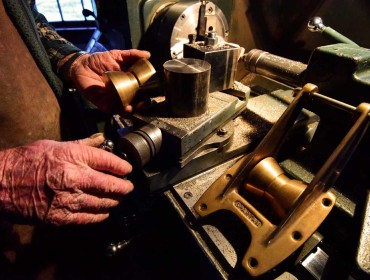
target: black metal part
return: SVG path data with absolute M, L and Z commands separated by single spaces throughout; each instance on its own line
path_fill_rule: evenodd
M 119 139 L 118 147 L 119 155 L 124 158 L 133 165 L 133 169 L 137 169 L 141 168 L 151 160 L 155 156 L 159 153 L 162 143 L 162 134 L 160 129 L 155 126 L 151 124 L 147 124 L 139 129 L 127 134 L 123 136 Z
M 203 60 L 191 58 L 184 58 L 182 59 L 176 59 L 165 62 L 163 66 L 165 79 L 165 93 L 167 110 L 170 111 L 173 116 L 180 117 L 193 117 L 201 115 L 207 111 L 211 66 L 209 63 Z

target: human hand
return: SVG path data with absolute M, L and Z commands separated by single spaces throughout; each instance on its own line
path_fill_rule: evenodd
M 121 112 L 114 112 L 116 104 L 120 102 L 119 97 L 110 88 L 106 86 L 104 75 L 105 71 L 125 71 L 140 58 L 150 58 L 150 52 L 133 49 L 131 50 L 114 50 L 103 52 L 83 55 L 76 60 L 72 65 L 70 71 L 70 78 L 80 92 L 95 105 L 104 112 L 109 113 L 123 113 Z M 132 111 L 132 106 L 125 106 L 124 111 L 128 112 Z
M 0 211 L 7 214 L 32 220 L 37 220 L 56 225 L 69 224 L 82 224 L 100 222 L 109 216 L 109 208 L 116 206 L 122 197 L 133 189 L 132 182 L 104 173 L 104 171 L 118 175 L 126 175 L 133 169 L 129 163 L 112 154 L 97 147 L 104 142 L 103 134 L 96 134 L 89 138 L 72 142 L 59 142 L 48 140 L 41 140 L 29 145 L 6 150 L 0 152 L 0 202 Z

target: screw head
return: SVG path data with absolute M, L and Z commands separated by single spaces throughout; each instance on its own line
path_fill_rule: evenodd
M 220 128 L 219 130 L 218 128 L 217 135 L 220 136 L 225 136 L 227 133 L 228 132 L 226 128 Z
M 184 198 L 189 199 L 193 197 L 193 194 L 190 192 L 185 192 L 184 194 Z

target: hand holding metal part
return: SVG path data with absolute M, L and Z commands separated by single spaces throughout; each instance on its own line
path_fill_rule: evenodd
M 156 72 L 154 68 L 150 62 L 145 58 L 141 58 L 125 72 L 121 71 L 108 71 L 104 73 L 108 79 L 107 83 L 119 97 L 121 102 L 124 107 L 130 105 L 140 87 L 150 79 Z
M 320 95 L 316 86 L 312 84 L 306 84 L 299 92 L 281 117 L 253 152 L 243 157 L 233 166 L 226 171 L 219 179 L 215 181 L 194 206 L 196 212 L 203 217 L 222 209 L 231 211 L 240 218 L 250 231 L 251 237 L 250 245 L 241 263 L 251 276 L 258 276 L 268 271 L 280 263 L 302 245 L 315 231 L 327 216 L 333 207 L 336 199 L 334 194 L 328 190 L 334 184 L 352 153 L 364 134 L 369 123 L 370 104 L 362 104 L 355 109 L 359 116 L 354 125 L 314 178 L 310 184 L 290 179 L 284 175 L 275 159 L 286 136 L 301 110 L 310 100 L 315 99 L 323 100 L 330 103 L 335 103 L 335 100 Z M 245 189 L 249 194 L 257 194 L 270 202 L 277 215 L 281 218 L 279 225 L 276 225 L 267 218 L 242 195 L 241 188 Z M 340 106 L 337 101 L 335 106 Z M 347 112 L 349 107 L 345 106 Z

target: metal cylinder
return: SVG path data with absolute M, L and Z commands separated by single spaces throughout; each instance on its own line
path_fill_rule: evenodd
M 166 104 L 168 109 L 174 116 L 181 117 L 192 117 L 201 115 L 207 111 L 209 89 L 211 66 L 208 62 L 202 60 L 191 58 L 170 60 L 164 63 L 165 87 Z
M 162 141 L 162 134 L 160 129 L 152 124 L 147 124 L 149 125 L 144 126 L 137 130 L 127 134 L 122 137 L 119 142 L 119 149 L 121 156 L 131 163 L 134 169 L 137 169 L 142 167 L 152 159 L 156 155 L 157 155 L 161 147 Z
M 277 56 L 261 50 L 253 49 L 247 53 L 244 59 L 246 69 L 250 72 L 266 76 L 291 85 L 298 86 L 302 85 L 303 76 L 307 67 L 307 65 L 300 62 L 288 59 L 283 57 Z

